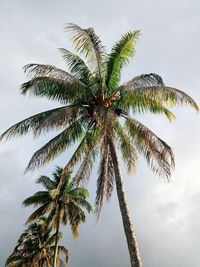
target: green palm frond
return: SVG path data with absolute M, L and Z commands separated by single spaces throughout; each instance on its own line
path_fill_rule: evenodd
M 113 91 L 116 87 L 118 84 L 120 80 L 122 67 L 129 62 L 129 59 L 134 55 L 135 51 L 135 44 L 140 34 L 140 31 L 130 31 L 121 37 L 121 38 L 113 47 L 108 59 L 107 69 L 106 84 L 109 89 L 109 91 Z
M 56 100 L 64 104 L 70 103 L 74 104 L 75 100 L 79 100 L 82 96 L 86 98 L 89 92 L 83 83 L 82 83 L 78 80 L 72 76 L 69 76 L 69 79 L 61 79 L 49 77 L 37 77 L 32 79 L 25 83 L 21 85 L 21 90 L 24 95 L 28 93 L 34 96 L 40 97 L 44 97 L 51 100 Z
M 23 205 L 26 206 L 35 205 L 35 206 L 39 204 L 43 204 L 49 201 L 50 199 L 49 194 L 45 191 L 39 191 L 32 196 L 27 198 L 23 201 Z
M 129 92 L 123 93 L 118 101 L 117 100 L 116 106 L 120 107 L 121 109 L 126 111 L 128 113 L 130 108 L 131 109 L 133 113 L 141 113 L 150 112 L 154 114 L 164 114 L 170 122 L 174 121 L 176 118 L 174 114 L 162 104 L 162 102 L 158 99 L 151 98 L 145 95 L 141 96 L 140 94 L 135 94 L 134 90 L 133 92 Z
M 64 178 L 64 187 L 68 187 L 68 186 L 70 182 L 71 176 L 71 172 L 69 171 L 64 174 L 64 172 L 63 168 L 62 168 L 58 166 L 56 166 L 56 167 L 53 173 L 52 172 L 54 183 L 55 181 L 56 187 L 57 189 L 57 187 L 60 182 L 61 176 L 65 177 Z
M 119 87 L 119 91 L 123 94 L 129 93 L 131 90 L 132 96 L 142 100 L 143 98 L 147 98 L 151 100 L 158 101 L 163 104 L 166 104 L 170 106 L 179 105 L 181 105 L 185 104 L 190 106 L 194 108 L 195 110 L 199 111 L 199 108 L 197 104 L 189 95 L 178 89 L 170 87 L 158 85 L 158 86 L 154 85 L 150 86 L 135 85 L 134 82 L 130 81 Z
M 26 224 L 31 222 L 39 218 L 46 213 L 48 213 L 51 209 L 53 205 L 53 203 L 48 204 L 48 202 L 42 205 L 31 214 L 28 218 L 26 222 Z
M 37 179 L 36 183 L 40 184 L 47 190 L 52 190 L 55 186 L 55 185 L 54 181 L 49 178 L 49 177 L 43 175 L 41 176 Z
M 44 164 L 48 162 L 64 151 L 67 147 L 71 146 L 74 143 L 83 135 L 84 123 L 84 118 L 81 118 L 76 121 L 72 123 L 72 124 L 59 134 L 48 142 L 48 143 L 34 153 L 28 165 L 26 171 L 31 170 Z
M 84 199 L 88 197 L 89 196 L 89 192 L 88 189 L 87 189 L 83 187 L 75 187 L 74 189 L 74 178 L 73 181 L 71 184 L 72 184 L 72 188 L 69 193 L 71 195 L 69 196 L 76 197 L 74 198 L 80 197 Z
M 93 210 L 91 204 L 82 197 L 75 197 L 74 200 L 77 204 L 83 208 L 85 208 L 85 211 L 86 209 L 89 214 L 92 210 Z
M 85 84 L 89 84 L 89 82 L 91 74 L 89 69 L 85 63 L 78 55 L 74 54 L 68 50 L 63 48 L 58 49 L 60 50 L 63 55 L 63 57 L 66 62 L 71 74 Z
M 125 126 L 127 130 L 129 135 L 132 139 L 139 151 L 143 154 L 152 170 L 157 174 L 159 175 L 163 175 L 169 178 L 171 174 L 171 170 L 175 167 L 174 156 L 171 147 L 167 145 L 164 141 L 157 137 L 154 133 L 141 123 L 138 121 L 130 117 L 126 119 Z
M 101 85 L 102 83 L 105 75 L 105 71 L 106 55 L 104 47 L 98 36 L 95 33 L 93 28 L 83 29 L 77 25 L 72 23 L 70 23 L 66 25 L 66 29 L 71 32 L 72 32 L 73 35 L 72 40 L 74 44 L 76 50 L 81 53 L 86 57 L 92 68 L 94 67 L 97 74 L 99 77 Z
M 67 225 L 68 223 L 68 215 L 66 211 L 63 216 L 62 221 L 63 225 Z

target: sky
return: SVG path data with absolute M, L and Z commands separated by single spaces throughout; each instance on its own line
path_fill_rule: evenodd
M 155 0 L 145 1 L 125 0 L 121 1 L 107 0 L 63 1 L 37 0 L 33 1 L 19 0 L 0 0 L 0 7 L 0 112 L 0 133 L 4 132 L 9 126 L 33 114 L 59 106 L 54 102 L 20 95 L 20 85 L 26 81 L 22 68 L 27 63 L 39 63 L 55 65 L 60 68 L 66 68 L 57 47 L 71 48 L 70 40 L 64 30 L 64 25 L 69 22 L 75 23 L 84 28 L 93 27 L 109 51 L 112 46 L 120 37 L 124 33 L 132 29 L 141 29 L 142 33 L 137 45 L 136 54 L 130 64 L 124 69 L 121 83 L 139 74 L 146 73 L 157 73 L 162 76 L 166 85 L 172 86 L 180 89 L 191 95 L 200 104 L 199 76 L 200 70 L 200 2 L 196 0 Z M 199 177 L 200 155 L 200 142 L 199 138 L 200 126 L 200 114 L 188 107 L 183 106 L 173 109 L 177 119 L 174 123 L 169 123 L 165 117 L 146 114 L 136 116 L 170 145 L 173 149 L 176 160 L 176 168 L 169 183 L 153 174 L 143 159 L 139 158 L 137 170 L 135 176 L 128 175 L 121 164 L 121 169 L 124 180 L 129 208 L 135 227 L 136 234 L 144 266 L 149 267 L 200 267 L 199 251 L 200 243 L 200 181 Z M 42 188 L 34 183 L 39 175 L 50 175 L 56 165 L 63 166 L 66 161 L 72 153 L 70 149 L 65 153 L 54 160 L 51 164 L 31 173 L 24 175 L 24 170 L 32 154 L 41 146 L 50 139 L 52 133 L 34 140 L 31 135 L 0 143 L 0 254 L 0 267 L 3 267 L 6 259 L 12 251 L 20 234 L 24 228 L 25 220 L 32 210 L 28 208 L 23 208 L 21 204 L 24 199 Z M 78 240 L 74 241 L 68 228 L 63 228 L 63 242 L 71 251 L 70 267 L 107 267 L 120 267 L 129 266 L 129 257 L 115 190 L 111 199 L 104 207 L 98 222 L 92 214 L 87 217 L 87 223 L 81 225 Z M 94 203 L 97 173 L 94 172 L 88 185 L 90 192 L 90 202 Z

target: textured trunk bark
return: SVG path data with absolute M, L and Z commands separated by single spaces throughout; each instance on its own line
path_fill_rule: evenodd
M 116 152 L 115 147 L 112 141 L 110 139 L 109 144 L 111 153 L 114 167 L 116 183 L 117 194 L 122 218 L 124 230 L 126 236 L 128 247 L 130 257 L 131 267 L 142 267 L 142 262 L 140 256 L 138 247 L 136 239 L 133 225 L 131 221 L 129 211 L 125 194 L 124 187 L 122 179 L 120 172 L 119 165 Z
M 56 228 L 56 234 L 55 247 L 54 256 L 53 267 L 56 267 L 57 265 L 58 250 L 58 241 L 59 231 L 60 225 L 60 221 L 59 219 L 58 224 Z

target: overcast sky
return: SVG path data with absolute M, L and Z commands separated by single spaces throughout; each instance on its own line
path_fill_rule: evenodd
M 154 72 L 160 74 L 167 85 L 179 88 L 190 94 L 200 104 L 200 85 L 199 81 L 200 65 L 200 0 L 157 0 L 145 1 L 125 0 L 121 1 L 107 0 L 96 1 L 92 0 L 79 1 L 15 0 L 0 0 L 0 115 L 0 134 L 16 122 L 33 114 L 57 106 L 57 103 L 20 96 L 19 87 L 25 80 L 22 68 L 26 63 L 42 63 L 55 65 L 61 68 L 66 68 L 57 48 L 62 47 L 71 48 L 70 42 L 63 29 L 66 22 L 76 23 L 83 27 L 94 27 L 97 33 L 109 50 L 122 34 L 131 29 L 142 29 L 142 34 L 138 43 L 136 55 L 129 66 L 123 71 L 122 82 L 139 74 Z M 200 243 L 200 179 L 199 175 L 200 155 L 200 142 L 199 138 L 200 128 L 200 115 L 190 108 L 184 107 L 174 109 L 177 119 L 172 125 L 165 118 L 146 115 L 137 117 L 173 147 L 176 158 L 176 169 L 173 173 L 170 184 L 153 175 L 141 157 L 139 161 L 137 171 L 134 177 L 127 175 L 122 166 L 122 172 L 125 182 L 127 197 L 130 210 L 136 230 L 136 234 L 143 261 L 144 267 L 200 267 L 199 251 Z M 35 141 L 31 135 L 21 138 L 0 144 L 0 177 L 1 181 L 0 192 L 0 267 L 4 267 L 4 262 L 11 252 L 16 243 L 18 237 L 24 228 L 24 222 L 31 210 L 22 208 L 21 203 L 24 199 L 40 188 L 35 182 L 36 178 L 41 174 L 50 175 L 56 165 L 63 165 L 70 154 L 70 150 L 49 165 L 33 173 L 23 174 L 24 169 L 34 151 L 48 141 L 51 135 L 43 136 Z M 120 267 L 129 266 L 129 259 L 115 190 L 111 201 L 104 206 L 100 219 L 97 223 L 93 215 L 88 216 L 87 223 L 81 226 L 79 240 L 73 241 L 70 231 L 63 230 L 64 234 L 63 242 L 71 251 L 70 267 Z M 91 202 L 94 202 L 96 176 L 94 172 L 89 185 Z

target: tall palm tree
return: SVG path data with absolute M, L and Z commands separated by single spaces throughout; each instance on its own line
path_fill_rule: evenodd
M 46 230 L 45 223 L 46 225 L 46 218 L 42 216 L 38 221 L 31 224 L 28 227 L 22 234 L 18 240 L 17 245 L 12 254 L 8 258 L 6 262 L 6 267 L 25 267 L 29 266 L 36 267 L 50 267 L 53 262 L 53 258 L 55 246 L 54 244 L 55 242 L 56 234 L 52 234 L 52 229 L 51 227 Z M 68 262 L 69 254 L 68 250 L 63 246 L 59 246 L 58 251 L 58 256 L 59 254 L 58 261 L 60 266 L 64 267 L 68 266 L 65 264 Z M 60 257 L 61 252 L 65 257 L 65 262 Z M 59 237 L 61 237 L 61 233 L 59 233 Z
M 53 266 L 56 267 L 57 265 L 58 246 L 60 226 L 62 222 L 65 226 L 68 222 L 70 224 L 71 228 L 74 238 L 78 238 L 78 228 L 81 222 L 85 222 L 85 214 L 83 208 L 85 208 L 89 213 L 92 209 L 91 206 L 87 200 L 86 200 L 89 195 L 87 188 L 77 187 L 70 178 L 70 172 L 66 175 L 63 183 L 59 190 L 57 189 L 63 169 L 58 166 L 53 174 L 53 180 L 46 176 L 41 176 L 36 182 L 40 184 L 47 190 L 45 191 L 37 191 L 34 195 L 27 198 L 22 202 L 26 206 L 34 205 L 35 206 L 39 206 L 30 216 L 27 221 L 28 223 L 35 220 L 39 218 L 45 214 L 47 214 L 46 227 L 53 226 L 56 228 L 55 239 L 55 244 L 54 261 Z
M 68 66 L 69 72 L 62 70 L 50 65 L 34 64 L 25 65 L 24 69 L 30 80 L 22 85 L 21 92 L 25 95 L 29 93 L 37 97 L 42 97 L 60 102 L 63 106 L 34 115 L 10 127 L 1 137 L 9 138 L 18 135 L 23 135 L 31 131 L 37 136 L 52 129 L 64 129 L 35 153 L 28 164 L 27 170 L 36 168 L 50 161 L 73 144 L 79 142 L 78 146 L 63 171 L 60 187 L 64 178 L 64 174 L 71 170 L 76 164 L 80 164 L 76 179 L 77 183 L 88 179 L 92 169 L 93 162 L 97 159 L 97 155 L 100 155 L 99 175 L 97 181 L 96 213 L 99 214 L 105 197 L 110 198 L 115 180 L 122 219 L 130 256 L 131 266 L 142 266 L 138 248 L 126 201 L 122 178 L 120 172 L 116 146 L 117 145 L 129 172 L 134 172 L 136 168 L 137 156 L 137 150 L 145 157 L 149 165 L 156 174 L 163 175 L 169 178 L 174 167 L 174 156 L 171 148 L 153 132 L 144 125 L 134 118 L 134 114 L 148 112 L 165 115 L 171 122 L 176 116 L 168 109 L 172 106 L 186 104 L 199 111 L 198 106 L 192 98 L 181 90 L 166 86 L 160 76 L 154 73 L 139 75 L 124 83 L 120 84 L 122 68 L 128 63 L 135 53 L 135 45 L 140 33 L 139 31 L 130 31 L 123 35 L 120 39 L 112 48 L 110 53 L 106 53 L 105 48 L 101 41 L 92 28 L 84 29 L 74 24 L 68 24 L 67 29 L 72 35 L 72 39 L 76 52 L 81 53 L 84 59 L 65 49 L 60 49 Z

